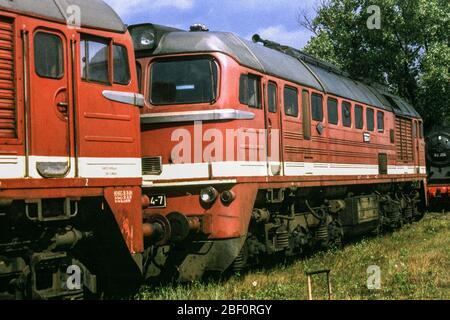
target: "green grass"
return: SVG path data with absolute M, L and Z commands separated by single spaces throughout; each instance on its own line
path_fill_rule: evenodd
M 198 282 L 187 285 L 166 285 L 162 287 L 143 287 L 135 299 L 149 300 L 222 299 L 230 300 L 239 299 L 254 299 L 258 300 L 271 299 L 279 300 L 294 299 L 307 299 L 307 279 L 304 272 L 327 268 L 331 270 L 331 280 L 334 299 L 450 299 L 450 213 L 446 214 L 429 214 L 420 222 L 409 225 L 400 230 L 382 237 L 365 239 L 346 245 L 344 249 L 336 251 L 320 252 L 309 258 L 297 260 L 292 264 L 266 270 L 256 270 L 240 277 L 236 276 L 219 282 L 202 283 Z M 368 276 L 367 268 L 372 265 L 378 265 L 381 269 L 381 290 L 368 290 L 366 285 Z M 313 279 L 313 299 L 328 299 L 325 276 L 315 277 Z

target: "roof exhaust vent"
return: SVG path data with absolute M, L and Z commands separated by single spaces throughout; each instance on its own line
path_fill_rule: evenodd
M 208 32 L 209 30 L 209 29 L 206 25 L 202 24 L 192 24 L 194 25 L 190 26 L 190 31 L 193 32 Z

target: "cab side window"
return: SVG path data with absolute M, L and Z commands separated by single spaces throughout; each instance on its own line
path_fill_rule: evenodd
M 370 131 L 374 131 L 374 110 L 370 108 L 367 108 L 366 111 L 367 130 Z
M 83 80 L 91 82 L 108 83 L 110 78 L 109 73 L 109 45 L 110 41 L 107 39 L 82 35 L 80 45 L 81 67 L 81 77 Z
M 298 116 L 298 90 L 295 88 L 286 86 L 284 89 L 284 102 L 285 114 L 289 116 L 296 117 Z
M 271 82 L 269 82 L 268 87 L 268 108 L 269 112 L 274 113 L 278 112 L 277 111 L 277 86 L 275 83 Z
M 63 44 L 61 38 L 54 34 L 42 32 L 37 32 L 34 38 L 34 56 L 36 73 L 41 77 L 56 79 L 62 78 L 64 74 L 64 61 Z
M 114 70 L 114 83 L 119 84 L 125 85 L 129 84 L 131 78 L 130 73 L 128 54 L 126 47 L 119 45 L 114 45 L 113 48 Z
M 138 82 L 139 92 L 142 92 L 142 68 L 140 64 L 141 63 L 136 62 L 136 67 L 138 79 Z
M 364 127 L 363 111 L 363 107 L 358 105 L 356 105 L 355 108 L 355 128 L 358 129 L 363 129 Z
M 250 107 L 256 108 L 260 109 L 262 107 L 261 102 L 261 81 L 259 77 L 254 75 L 241 75 L 240 80 L 240 85 L 239 98 L 241 103 Z
M 339 121 L 338 116 L 338 102 L 336 99 L 330 98 L 329 98 L 327 102 L 328 119 L 328 123 L 332 124 L 337 125 Z
M 324 114 L 323 113 L 323 96 L 319 94 L 313 93 L 311 97 L 312 101 L 312 116 L 313 120 L 318 121 L 323 121 Z
M 384 120 L 384 112 L 378 111 L 377 114 L 377 127 L 379 132 L 384 132 L 385 127 Z
M 345 101 L 343 102 L 342 103 L 342 118 L 343 126 L 346 127 L 350 128 L 352 125 L 352 114 L 351 105 L 349 102 Z

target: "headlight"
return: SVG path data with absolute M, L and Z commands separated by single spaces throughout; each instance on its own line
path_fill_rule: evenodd
M 141 26 L 137 26 L 130 29 L 131 35 L 133 40 L 134 46 L 136 51 L 143 50 L 151 50 L 155 48 L 157 43 L 157 37 L 156 32 L 153 26 L 149 25 L 143 25 Z
M 214 202 L 217 198 L 219 193 L 218 192 L 214 187 L 208 187 L 206 188 L 205 188 L 200 191 L 200 200 L 205 204 L 210 204 Z
M 140 44 L 144 47 L 149 47 L 153 48 L 155 43 L 155 38 L 154 33 L 150 32 L 145 32 L 141 35 Z
M 236 196 L 234 192 L 230 190 L 226 190 L 228 191 L 224 191 L 221 195 L 221 201 L 225 204 L 229 204 L 235 200 Z

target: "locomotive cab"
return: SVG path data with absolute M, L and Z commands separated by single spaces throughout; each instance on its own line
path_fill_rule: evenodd
M 137 283 L 141 270 L 140 256 L 143 250 L 141 200 L 141 169 L 139 135 L 139 105 L 143 105 L 138 90 L 131 37 L 122 21 L 110 7 L 100 0 L 67 2 L 49 0 L 31 1 L 14 1 L 0 0 L 0 285 L 0 295 L 5 298 L 48 299 L 77 299 L 92 294 L 114 294 L 123 284 Z

